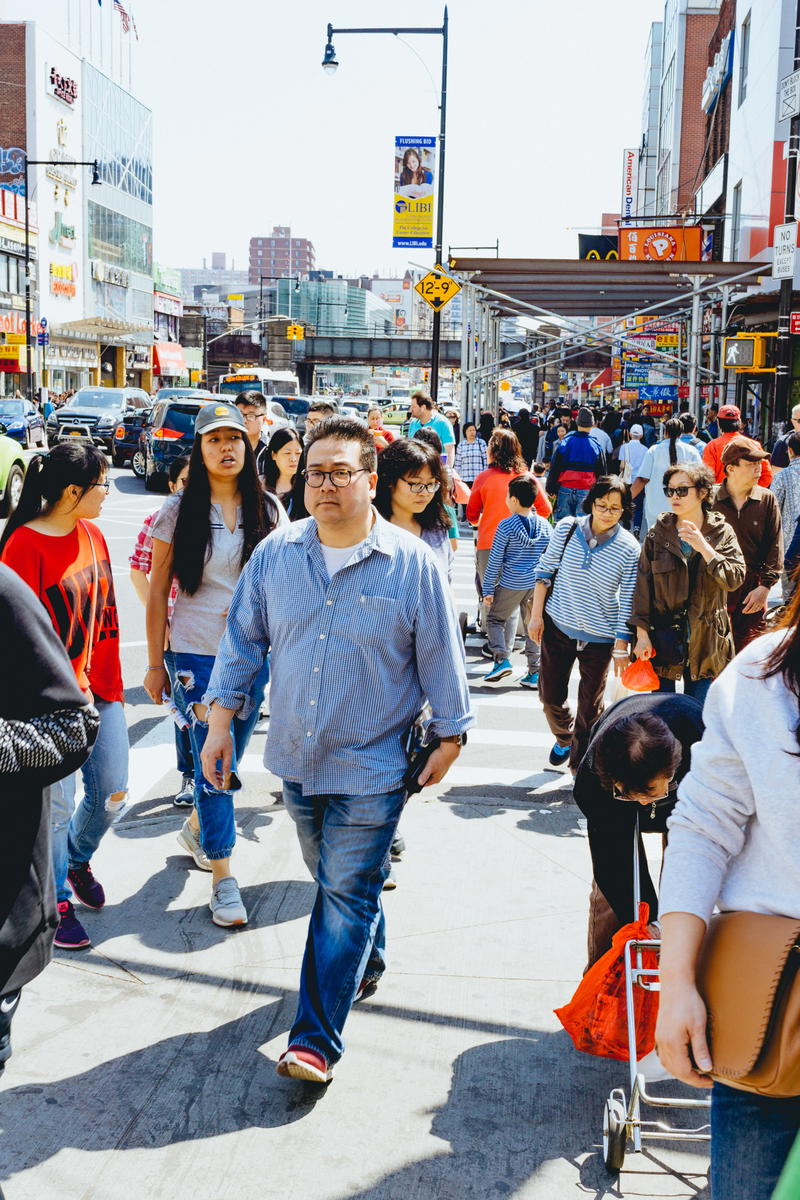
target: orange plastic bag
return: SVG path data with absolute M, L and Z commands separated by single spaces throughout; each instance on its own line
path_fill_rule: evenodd
M 554 1012 L 578 1050 L 594 1055 L 625 1061 L 629 1060 L 625 981 L 624 946 L 630 939 L 646 939 L 652 937 L 648 930 L 649 906 L 643 902 L 639 906 L 639 919 L 622 927 L 613 937 L 612 948 L 587 971 L 570 1002 Z M 658 1011 L 658 993 L 635 986 L 633 990 L 637 1052 L 640 1059 L 655 1048 L 655 1029 Z M 643 950 L 641 966 L 649 968 L 658 967 L 658 955 L 656 950 Z
M 624 686 L 633 691 L 642 692 L 648 692 L 658 690 L 660 681 L 649 659 L 636 659 L 625 668 L 620 678 Z

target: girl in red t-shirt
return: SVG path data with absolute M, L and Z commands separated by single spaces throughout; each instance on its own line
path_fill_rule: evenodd
M 124 804 L 127 791 L 128 745 L 119 650 L 119 625 L 109 554 L 104 537 L 92 520 L 98 517 L 108 490 L 106 457 L 92 445 L 63 443 L 30 461 L 19 503 L 0 539 L 0 559 L 18 574 L 39 597 L 67 651 L 80 687 L 100 713 L 100 729 L 92 753 L 82 768 L 84 797 L 75 809 L 76 774 L 52 787 L 51 796 L 54 870 L 59 916 L 55 944 L 65 949 L 81 949 L 91 942 L 75 913 L 70 898 L 73 892 L 86 907 L 100 910 L 105 902 L 104 889 L 94 877 L 89 863 L 103 835 Z

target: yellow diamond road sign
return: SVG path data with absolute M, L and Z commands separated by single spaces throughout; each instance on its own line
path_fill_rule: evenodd
M 427 304 L 436 311 L 441 310 L 461 289 L 461 285 L 454 279 L 446 275 L 431 271 L 415 284 L 415 289 Z M 442 269 L 438 266 L 437 271 Z

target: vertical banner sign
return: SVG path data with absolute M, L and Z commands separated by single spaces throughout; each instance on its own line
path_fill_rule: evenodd
M 623 222 L 628 221 L 637 214 L 638 181 L 639 165 L 639 153 L 638 148 L 628 148 L 623 151 L 623 183 L 621 203 L 621 218 Z
M 393 247 L 433 248 L 434 187 L 436 148 L 436 137 L 396 137 L 394 160 Z

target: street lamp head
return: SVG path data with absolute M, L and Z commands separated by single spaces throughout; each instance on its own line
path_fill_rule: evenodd
M 327 75 L 334 75 L 339 65 L 336 56 L 335 48 L 331 40 L 332 32 L 329 26 L 328 41 L 325 47 L 324 56 L 321 66 Z
M 92 166 L 91 185 L 100 185 L 102 181 L 100 175 L 99 161 L 94 159 Z

